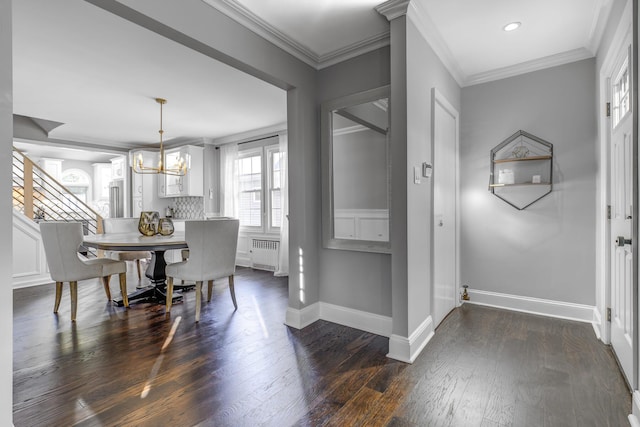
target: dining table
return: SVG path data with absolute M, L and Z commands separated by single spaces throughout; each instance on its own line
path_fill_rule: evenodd
M 137 290 L 128 295 L 129 302 L 144 301 L 153 302 L 164 304 L 166 299 L 166 277 L 165 270 L 166 266 L 165 251 L 188 248 L 185 238 L 184 231 L 177 231 L 168 236 L 158 234 L 151 236 L 145 236 L 138 233 L 111 233 L 90 235 L 84 236 L 83 246 L 108 251 L 150 251 L 152 256 L 144 275 L 150 280 L 151 285 Z M 182 299 L 182 295 L 177 295 L 172 298 L 172 302 L 178 302 Z M 113 300 L 117 305 L 123 306 L 122 297 Z

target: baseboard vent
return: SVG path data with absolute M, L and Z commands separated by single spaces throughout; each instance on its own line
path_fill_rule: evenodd
M 278 264 L 279 241 L 273 240 L 251 238 L 250 255 L 250 262 L 252 268 L 271 271 L 277 270 Z

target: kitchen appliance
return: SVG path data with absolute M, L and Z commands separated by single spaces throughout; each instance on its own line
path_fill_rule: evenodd
M 120 179 L 111 181 L 109 185 L 109 218 L 119 218 L 124 217 L 124 180 Z

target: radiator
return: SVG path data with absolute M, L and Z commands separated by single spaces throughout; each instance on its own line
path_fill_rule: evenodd
M 262 239 L 251 239 L 250 254 L 251 268 L 273 271 L 277 270 L 278 264 L 279 243 L 278 241 Z

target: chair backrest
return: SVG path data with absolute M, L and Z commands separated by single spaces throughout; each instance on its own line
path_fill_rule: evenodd
M 77 280 L 75 277 L 78 272 L 86 270 L 85 266 L 79 258 L 77 252 L 83 241 L 83 231 L 81 222 L 44 221 L 39 224 L 47 262 L 52 279 L 56 281 L 62 281 Z
M 118 233 L 137 232 L 138 228 L 139 218 L 132 218 L 104 218 L 103 223 L 104 233 Z
M 239 220 L 235 219 L 186 221 L 185 226 L 185 236 L 189 251 L 189 258 L 186 266 L 192 273 L 196 273 L 204 280 L 234 275 L 239 225 Z

